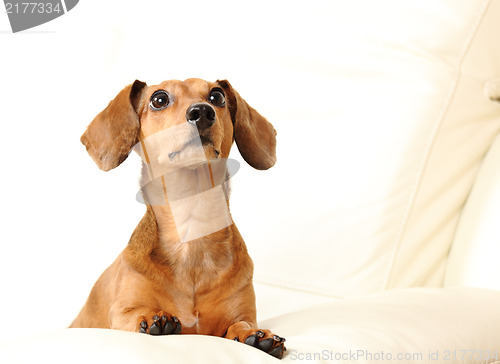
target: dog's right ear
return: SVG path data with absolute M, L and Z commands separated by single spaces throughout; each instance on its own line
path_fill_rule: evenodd
M 128 156 L 132 148 L 138 141 L 140 129 L 140 123 L 138 112 L 140 108 L 143 90 L 147 83 L 136 80 L 134 83 L 124 88 L 109 104 L 101 113 L 99 113 L 89 125 L 80 140 L 85 146 L 89 154 L 101 170 L 108 171 L 120 165 Z

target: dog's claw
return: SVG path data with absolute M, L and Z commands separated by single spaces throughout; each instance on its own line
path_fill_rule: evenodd
M 277 335 L 274 335 L 273 338 L 275 341 L 280 342 L 285 342 L 286 340 L 286 339 Z
M 140 331 L 138 332 L 143 333 L 147 333 L 147 323 L 144 319 L 140 324 Z

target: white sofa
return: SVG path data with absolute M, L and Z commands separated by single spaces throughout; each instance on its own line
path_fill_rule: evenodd
M 245 46 L 229 48 L 230 62 L 241 62 L 244 71 L 235 66 L 225 75 L 251 105 L 269 118 L 278 131 L 278 164 L 267 172 L 254 171 L 233 152 L 243 165 L 232 181 L 231 211 L 254 260 L 259 324 L 287 338 L 284 362 L 331 363 L 423 362 L 434 363 L 500 363 L 500 78 L 500 0 L 460 1 L 431 0 L 415 2 L 358 0 L 350 1 L 298 3 L 255 3 L 242 22 L 226 19 L 231 32 L 225 35 L 228 44 L 245 37 Z M 186 335 L 159 337 L 110 330 L 64 329 L 62 325 L 0 342 L 0 363 L 74 362 L 79 363 L 269 363 L 278 360 L 244 344 L 214 337 Z M 134 27 L 126 25 L 127 17 L 116 25 L 123 55 L 144 36 Z M 145 79 L 156 70 L 142 71 L 139 55 L 121 68 L 137 69 L 137 78 Z M 248 28 L 255 16 L 262 16 L 261 27 Z M 89 287 L 98 273 L 97 267 L 83 284 Z M 88 174 L 100 173 L 89 163 L 83 167 Z M 70 311 L 76 315 L 80 306 L 74 300 Z M 252 37 L 262 39 L 260 51 Z M 155 21 L 138 16 L 144 25 Z M 80 121 L 82 129 L 91 119 Z M 171 20 L 180 27 L 182 19 Z M 115 182 L 124 176 L 114 174 Z

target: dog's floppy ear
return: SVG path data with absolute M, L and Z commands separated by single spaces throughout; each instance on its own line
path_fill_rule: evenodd
M 101 170 L 108 171 L 120 165 L 128 156 L 133 146 L 137 143 L 140 129 L 140 121 L 137 113 L 140 103 L 143 90 L 146 84 L 137 80 L 134 83 L 124 88 L 109 104 L 101 113 L 99 113 L 89 125 L 80 140 L 85 146 L 89 154 Z
M 235 91 L 227 80 L 219 80 L 218 83 L 225 92 L 226 96 L 226 102 L 228 106 L 233 124 L 234 136 L 237 146 L 242 156 L 248 164 L 257 169 L 263 170 L 268 169 L 274 165 L 276 161 L 276 132 L 272 124 L 270 123 L 254 109 L 248 105 L 244 99 Z

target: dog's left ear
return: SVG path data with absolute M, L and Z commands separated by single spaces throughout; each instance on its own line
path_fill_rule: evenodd
M 276 161 L 276 132 L 272 124 L 270 123 L 254 109 L 248 105 L 244 99 L 235 91 L 227 80 L 218 80 L 217 82 L 224 91 L 226 95 L 226 102 L 228 106 L 233 124 L 234 136 L 237 146 L 242 156 L 248 164 L 257 169 L 263 170 L 268 169 L 274 165 Z
M 138 141 L 140 129 L 140 123 L 138 113 L 142 92 L 147 83 L 136 80 L 134 83 L 124 88 L 109 104 L 101 113 L 99 113 L 89 125 L 80 140 L 85 146 L 89 154 L 101 170 L 108 171 L 118 166 L 127 158 L 132 148 Z

